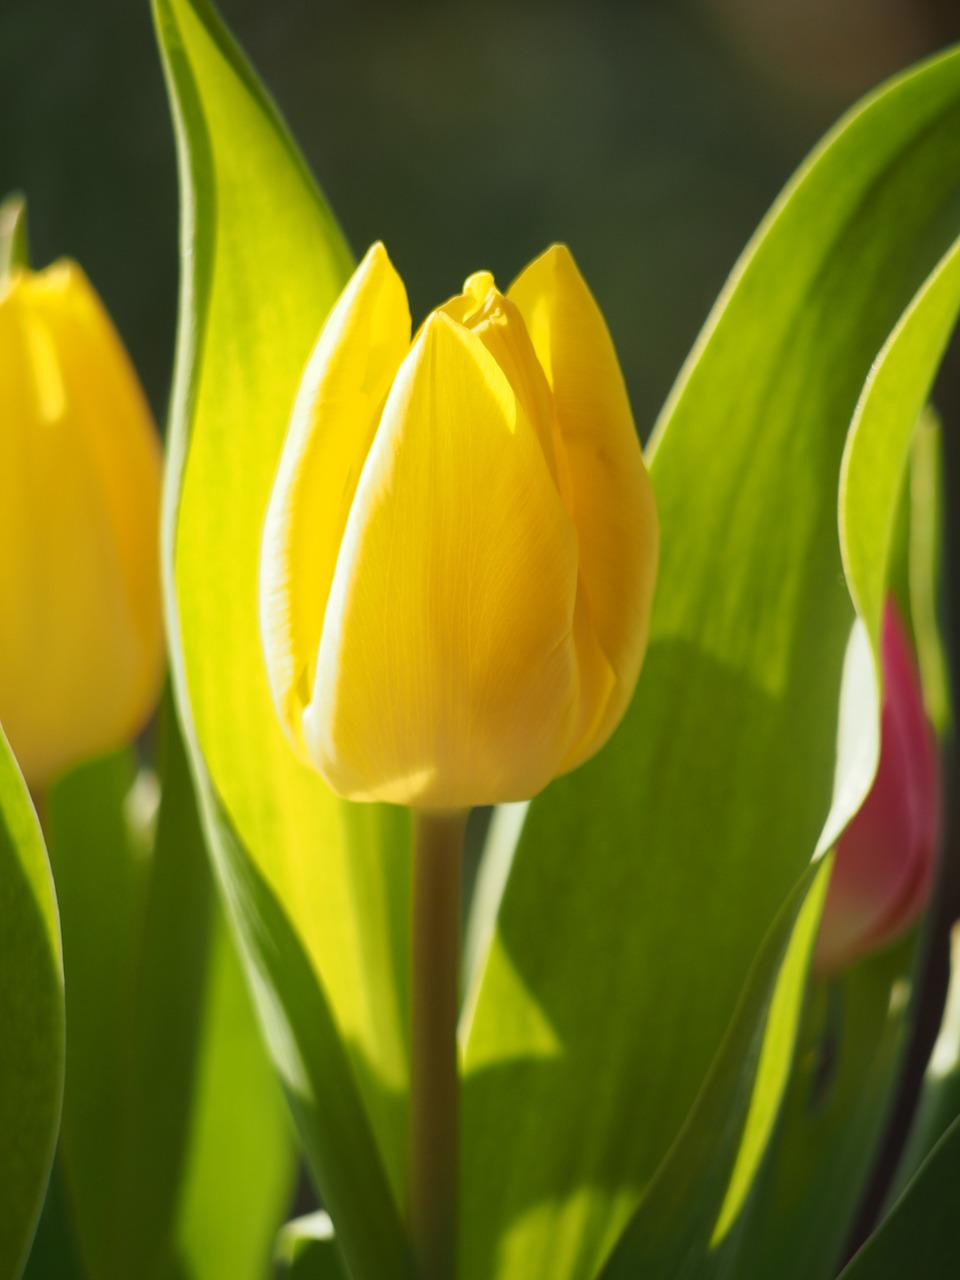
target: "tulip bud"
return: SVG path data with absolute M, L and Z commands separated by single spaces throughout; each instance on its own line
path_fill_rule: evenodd
M 39 273 L 15 266 L 0 286 L 0 719 L 30 787 L 41 788 L 63 768 L 127 742 L 141 727 L 157 699 L 163 667 L 158 541 L 161 453 L 149 410 L 122 344 L 93 289 L 77 265 L 63 261 Z
M 619 366 L 605 323 L 567 249 L 556 245 L 529 266 L 504 296 L 486 272 L 469 277 L 463 293 L 429 315 L 412 344 L 404 285 L 379 243 L 370 250 L 329 315 L 299 389 L 266 520 L 261 571 L 261 626 L 269 681 L 279 715 L 298 754 L 345 797 L 447 809 L 526 798 L 594 753 L 614 731 L 632 695 L 645 650 L 658 551 L 657 517 Z
M 933 881 L 939 832 L 939 776 L 936 745 L 927 720 L 907 638 L 892 602 L 888 602 L 884 615 L 881 654 L 884 681 L 880 754 L 876 777 L 866 800 L 839 840 L 813 961 L 815 973 L 830 974 L 900 936 L 917 920 L 927 902 Z

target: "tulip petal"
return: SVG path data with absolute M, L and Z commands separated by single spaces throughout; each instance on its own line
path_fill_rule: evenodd
M 265 524 L 261 568 L 261 629 L 271 690 L 285 729 L 302 755 L 306 751 L 302 734 L 302 714 L 311 697 L 318 645 L 341 542 L 356 489 L 389 387 L 409 347 L 411 323 L 405 288 L 381 243 L 368 251 L 327 319 L 302 379 Z
M 508 290 L 508 296 L 519 308 L 553 393 L 559 441 L 557 449 L 560 482 L 580 535 L 580 584 L 591 626 L 606 662 L 602 664 L 584 627 L 582 665 L 599 687 L 607 663 L 615 678 L 605 705 L 570 751 L 563 768 L 571 768 L 598 749 L 617 725 L 633 691 L 646 646 L 659 543 L 656 509 L 616 354 L 603 317 L 566 246 L 555 245 L 528 266 Z
M 158 696 L 163 664 L 158 550 L 161 454 L 150 413 L 126 353 L 97 296 L 76 264 L 61 263 L 40 274 L 16 274 L 0 303 L 0 421 L 3 425 L 3 465 L 0 469 L 0 591 L 9 611 L 0 632 L 0 700 L 5 725 L 27 779 L 39 786 L 68 764 L 125 742 L 139 729 Z
M 577 535 L 556 489 L 535 431 L 505 375 L 477 337 L 443 313 L 431 316 L 396 378 L 356 494 L 338 563 L 320 647 L 314 697 L 305 719 L 305 735 L 314 761 L 338 792 L 351 797 L 448 808 L 520 799 L 539 791 L 555 774 L 577 720 L 579 679 L 572 635 L 577 573 Z
M 823 975 L 834 971 L 901 935 L 916 921 L 927 902 L 935 870 L 939 837 L 940 785 L 936 750 L 910 652 L 910 645 L 894 606 L 888 602 L 884 615 L 881 649 L 884 681 L 880 758 L 871 790 L 839 842 L 816 949 L 815 970 Z
M 443 305 L 440 310 L 464 326 L 477 336 L 505 374 L 529 420 L 536 430 L 551 474 L 557 480 L 553 438 L 553 406 L 551 393 L 522 316 L 514 303 L 499 292 L 489 272 L 475 272 L 465 283 L 463 292 Z

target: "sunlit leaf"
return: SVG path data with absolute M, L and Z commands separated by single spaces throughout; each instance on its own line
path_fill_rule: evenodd
M 950 723 L 950 693 L 945 650 L 939 622 L 940 577 L 943 530 L 942 434 L 937 416 L 928 410 L 919 423 L 913 447 L 910 480 L 909 582 L 910 616 L 927 714 L 938 733 L 943 737 Z
M 60 930 L 52 879 L 40 828 L 21 775 L 0 730 L 0 1189 L 0 1275 L 16 1277 L 21 1273 L 42 1206 L 59 1124 L 64 1068 L 64 1006 Z
M 858 627 L 843 574 L 836 527 L 840 463 L 848 427 L 874 357 L 956 234 L 960 124 L 960 55 L 953 52 L 904 77 L 852 113 L 800 171 L 747 251 L 694 351 L 659 425 L 651 466 L 661 517 L 663 554 L 648 659 L 626 723 L 598 759 L 534 800 L 523 831 L 466 1032 L 465 1230 L 461 1258 L 465 1280 L 543 1274 L 554 1280 L 583 1280 L 594 1273 L 679 1133 L 724 1033 L 766 929 L 818 848 L 827 849 L 861 799 L 876 767 L 877 701 L 867 634 L 876 635 L 877 575 L 858 561 L 868 630 Z M 868 519 L 881 537 L 898 492 L 879 476 Z M 897 478 L 919 407 L 883 450 L 887 477 Z M 921 347 L 925 370 L 939 359 L 936 335 Z M 920 370 L 898 409 L 916 401 L 926 374 Z M 838 707 L 845 660 L 847 709 L 838 734 Z M 714 1222 L 719 1205 L 705 1196 L 701 1211 Z M 868 513 L 850 510 L 848 533 Z M 868 551 L 884 562 L 884 542 Z
M 272 707 L 258 638 L 257 588 L 262 522 L 293 398 L 307 355 L 350 267 L 350 253 L 282 124 L 208 4 L 200 0 L 155 0 L 154 8 L 180 145 L 184 211 L 181 325 L 171 438 L 165 546 L 174 671 L 217 866 L 263 1022 L 319 1186 L 357 1280 L 403 1275 L 409 1258 L 401 1221 L 406 1169 L 409 822 L 402 810 L 345 806 L 295 760 Z
M 827 985 L 815 984 L 805 1022 L 805 1032 L 779 1132 L 758 1189 L 737 1264 L 747 1272 L 803 1280 L 832 1277 L 853 1223 L 884 1128 L 906 1040 L 916 957 L 909 943 L 868 958 Z M 960 306 L 960 246 L 953 246 L 924 283 L 878 357 L 857 408 L 845 456 L 841 492 L 841 533 L 848 579 L 869 626 L 878 635 L 899 493 L 906 492 L 904 529 L 908 603 L 918 602 L 934 697 L 943 698 L 937 667 L 938 641 L 932 610 L 935 536 L 928 526 L 937 508 L 930 503 L 929 442 L 922 436 L 911 450 L 911 441 Z M 909 457 L 924 470 L 904 474 Z
M 295 1168 L 289 1120 L 276 1077 L 261 1039 L 243 975 L 221 912 L 217 908 L 210 943 L 203 1025 L 197 1065 L 189 1152 L 181 1176 L 172 1252 L 192 1280 L 264 1280 L 277 1226 L 289 1209 Z
M 783 1082 L 776 1077 L 794 1039 L 799 990 L 803 988 L 829 874 L 827 862 L 809 870 L 772 926 L 749 977 L 737 1011 L 703 1089 L 669 1158 L 664 1162 L 642 1204 L 601 1273 L 600 1280 L 627 1280 L 638 1275 L 670 1277 L 675 1280 L 708 1274 L 704 1262 L 717 1235 L 725 1237 L 739 1210 L 766 1142 L 767 1130 L 775 1115 Z M 753 1144 L 742 1142 L 741 1118 L 753 1100 L 756 1137 Z M 716 1226 L 703 1210 L 704 1202 L 723 1206 Z

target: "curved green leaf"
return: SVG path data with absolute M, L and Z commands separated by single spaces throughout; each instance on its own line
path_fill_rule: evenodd
M 909 969 L 914 947 L 906 944 L 871 958 L 827 984 L 813 984 L 798 1046 L 796 1066 L 776 1133 L 737 1241 L 736 1266 L 743 1274 L 769 1275 L 784 1280 L 828 1280 L 836 1274 L 882 1136 L 907 1037 L 909 1010 Z
M 900 1159 L 890 1197 L 898 1197 L 917 1173 L 923 1162 L 952 1123 L 960 1117 L 960 923 L 954 923 L 950 940 L 950 978 L 939 1033 L 929 1059 L 907 1143 Z
M 658 427 L 651 467 L 661 518 L 663 552 L 647 662 L 629 716 L 599 758 L 533 801 L 518 847 L 466 1034 L 464 1238 L 461 1259 L 465 1280 L 548 1275 L 554 1280 L 585 1280 L 596 1272 L 682 1126 L 730 1019 L 764 932 L 816 849 L 827 849 L 860 801 L 876 767 L 877 699 L 870 652 L 844 583 L 837 536 L 837 499 L 842 449 L 858 397 L 877 352 L 957 232 L 960 159 L 960 54 L 951 52 L 899 80 L 850 114 L 803 167 L 749 247 L 688 363 Z M 847 714 L 838 737 L 838 700 L 851 632 Z M 877 489 L 881 518 L 889 496 Z
M 841 1280 L 902 1280 L 910 1275 L 926 1280 L 954 1280 L 957 1269 L 957 1188 L 960 1184 L 960 1123 L 959 1119 L 950 1128 L 934 1149 L 887 1218 L 842 1273 Z
M 951 721 L 950 690 L 945 649 L 938 618 L 941 583 L 941 559 L 943 534 L 942 433 L 938 417 L 928 408 L 918 425 L 911 457 L 909 500 L 909 534 L 907 547 L 909 615 L 927 715 L 939 736 L 944 737 Z
M 81 1280 L 87 1279 L 78 1254 L 72 1217 L 63 1180 L 62 1164 L 58 1158 L 54 1163 L 47 1188 L 46 1196 L 25 1270 L 23 1280 Z
M 205 0 L 155 0 L 154 9 L 178 135 L 184 208 L 181 318 L 165 522 L 166 587 L 175 680 L 219 873 L 269 1040 L 295 1110 L 317 1180 L 357 1279 L 403 1275 L 410 1262 L 401 1220 L 406 1171 L 409 819 L 401 810 L 346 806 L 294 758 L 278 723 L 268 690 L 259 641 L 257 589 L 261 525 L 298 379 L 323 320 L 350 268 L 350 254 L 286 130 Z
M 52 879 L 40 828 L 24 782 L 0 729 L 0 1188 L 0 1275 L 18 1277 L 24 1264 L 44 1199 L 59 1124 L 64 1068 L 64 1024 L 63 975 L 59 923 Z
M 746 1271 L 804 1280 L 832 1276 L 861 1198 L 873 1155 L 882 1135 L 906 1037 L 915 949 L 908 944 L 869 958 L 831 983 L 832 1002 L 817 984 L 807 1019 L 806 1053 L 798 1061 L 781 1127 L 761 1182 L 739 1263 Z M 912 438 L 960 308 L 960 242 L 956 242 L 926 280 L 879 354 L 857 407 L 844 458 L 840 496 L 840 532 L 848 580 L 866 623 L 878 644 L 898 495 L 913 479 L 905 475 Z M 923 600 L 929 593 L 932 562 L 913 564 L 911 595 Z
M 600 1280 L 632 1280 L 637 1276 L 688 1280 L 711 1273 L 706 1260 L 717 1232 L 725 1235 L 749 1184 L 752 1168 L 765 1147 L 765 1130 L 776 1111 L 781 1085 L 775 1079 L 762 1086 L 771 1053 L 779 1064 L 793 1045 L 799 1002 L 796 994 L 803 989 L 829 875 L 829 862 L 825 860 L 807 871 L 769 931 L 747 981 L 741 1001 L 703 1089 L 673 1150 L 658 1172 L 644 1200 L 600 1274 Z M 758 1144 L 744 1144 L 743 1116 L 757 1097 L 770 1099 L 763 1112 L 753 1111 Z M 703 1205 L 711 1203 L 725 1208 L 716 1230 Z
M 915 658 L 927 717 L 939 738 L 944 738 L 951 719 L 949 683 L 945 645 L 940 626 L 942 579 L 943 524 L 942 427 L 936 411 L 928 403 L 916 425 L 894 525 L 889 568 L 889 590 L 898 603 L 901 617 L 907 628 Z
M 879 638 L 897 501 L 904 479 L 912 439 L 960 310 L 960 240 L 954 243 L 917 292 L 879 354 L 855 413 L 842 464 L 840 499 L 840 538 L 846 576 L 855 602 L 870 631 L 875 652 L 879 651 Z

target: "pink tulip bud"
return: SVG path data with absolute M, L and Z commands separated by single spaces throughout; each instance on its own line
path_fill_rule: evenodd
M 827 976 L 898 937 L 916 921 L 926 905 L 932 887 L 939 834 L 940 780 L 935 740 L 925 714 L 908 639 L 894 606 L 889 599 L 885 609 L 881 649 L 884 683 L 879 764 L 874 783 L 862 807 L 840 839 L 813 960 L 814 973 Z

